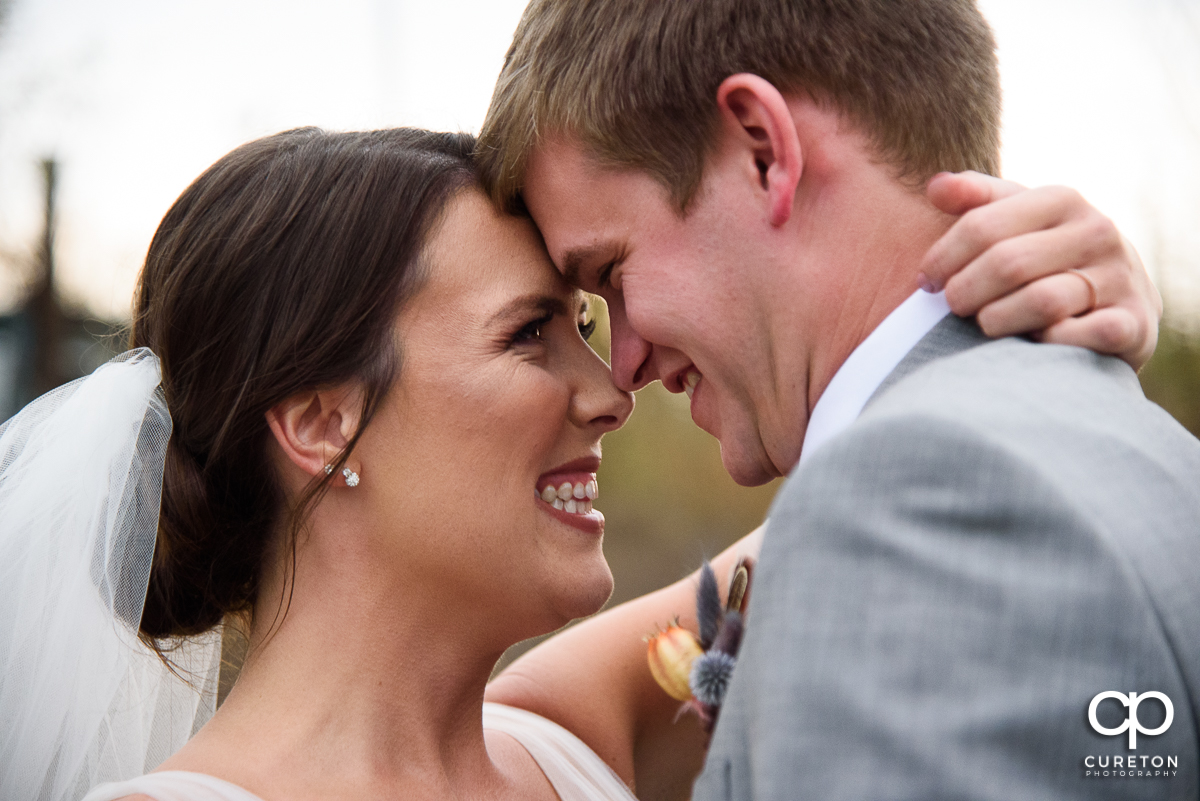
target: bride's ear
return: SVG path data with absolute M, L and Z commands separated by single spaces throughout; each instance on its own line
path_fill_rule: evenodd
M 340 388 L 331 390 L 303 392 L 288 398 L 267 411 L 266 420 L 274 438 L 289 461 L 307 476 L 317 476 L 324 473 L 325 466 L 335 460 L 348 444 L 358 427 L 361 409 L 361 393 L 355 389 Z

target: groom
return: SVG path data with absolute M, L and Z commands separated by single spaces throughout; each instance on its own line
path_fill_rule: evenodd
M 496 199 L 529 209 L 559 270 L 610 305 L 613 377 L 628 390 L 655 380 L 689 394 L 694 422 L 720 439 L 724 466 L 743 485 L 790 474 L 771 512 L 743 650 L 695 797 L 705 799 L 1193 797 L 1198 793 L 1197 698 L 1200 680 L 1200 445 L 1142 395 L 1127 364 L 1079 349 L 984 338 L 1025 326 L 1005 300 L 980 308 L 1007 285 L 1055 305 L 1045 319 L 1080 314 L 1043 332 L 1042 340 L 1088 345 L 1140 364 L 1154 344 L 1135 310 L 1110 306 L 1118 281 L 1139 280 L 1140 266 L 1108 222 L 1066 189 L 1023 190 L 983 175 L 933 176 L 942 171 L 998 171 L 999 89 L 991 31 L 970 0 L 533 0 L 515 36 L 481 139 L 485 180 Z M 987 285 L 988 263 L 1003 264 L 1004 287 Z M 937 285 L 964 263 L 943 296 Z

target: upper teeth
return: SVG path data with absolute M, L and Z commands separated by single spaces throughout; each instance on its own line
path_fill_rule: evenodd
M 684 390 L 689 398 L 691 398 L 699 381 L 701 380 L 701 375 L 695 371 L 688 371 L 685 378 L 685 383 Z
M 589 514 L 592 510 L 592 502 L 598 495 L 598 485 L 594 479 L 586 482 L 563 482 L 560 486 L 547 485 L 540 493 L 536 493 L 539 498 L 557 509 L 579 514 Z

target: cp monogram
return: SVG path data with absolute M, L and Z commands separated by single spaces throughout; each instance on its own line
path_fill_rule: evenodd
M 1173 704 L 1165 694 L 1155 691 L 1139 694 L 1133 691 L 1127 695 L 1113 691 L 1106 691 L 1098 694 L 1092 699 L 1088 711 L 1088 719 L 1093 729 L 1102 735 L 1115 736 L 1128 730 L 1128 748 L 1136 751 L 1136 739 L 1138 732 L 1150 736 L 1162 734 L 1170 727 L 1174 716 Z M 1109 698 L 1116 699 L 1130 709 L 1127 719 L 1117 728 L 1106 728 L 1100 725 L 1096 716 L 1096 711 L 1100 702 Z M 1163 703 L 1166 713 L 1164 722 L 1156 729 L 1145 729 L 1138 720 L 1138 705 L 1147 698 L 1156 698 Z

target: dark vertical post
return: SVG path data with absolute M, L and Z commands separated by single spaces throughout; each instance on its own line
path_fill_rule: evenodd
M 44 227 L 37 253 L 35 275 L 27 309 L 32 323 L 35 344 L 33 385 L 34 395 L 40 395 L 63 383 L 61 344 L 63 329 L 63 315 L 55 291 L 55 263 L 54 244 L 56 216 L 57 163 L 53 157 L 40 161 L 44 182 Z

